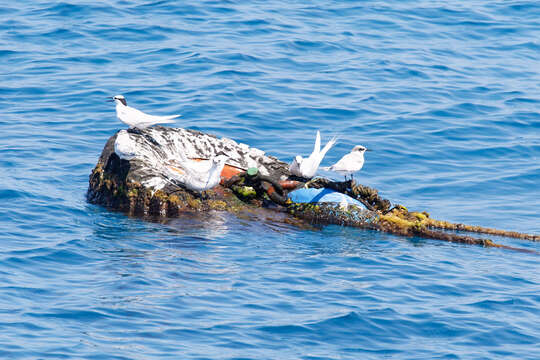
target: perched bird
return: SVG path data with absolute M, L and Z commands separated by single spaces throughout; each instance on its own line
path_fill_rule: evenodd
M 111 98 L 116 104 L 116 113 L 119 120 L 128 125 L 132 128 L 144 129 L 148 127 L 157 124 L 168 123 L 172 123 L 175 121 L 173 119 L 178 117 L 181 115 L 160 116 L 156 116 L 147 114 L 140 111 L 132 107 L 128 106 L 126 100 L 123 95 L 117 95 Z
M 350 175 L 352 180 L 354 173 L 359 171 L 362 169 L 364 162 L 364 155 L 365 151 L 372 151 L 361 145 L 358 145 L 353 148 L 351 152 L 342 157 L 338 162 L 331 166 L 322 168 L 323 170 L 332 171 L 336 172 L 345 176 L 345 180 L 347 179 L 347 175 Z
M 182 159 L 182 161 L 175 166 L 170 165 L 166 167 L 168 177 L 182 184 L 187 188 L 194 191 L 201 192 L 212 188 L 218 185 L 221 179 L 221 173 L 224 167 L 228 157 L 224 155 L 219 155 L 209 160 L 205 160 L 198 162 L 187 159 Z
M 115 153 L 122 159 L 127 160 L 131 160 L 137 156 L 137 145 L 130 137 L 129 133 L 125 130 L 121 130 L 118 134 L 115 140 L 114 147 Z
M 318 169 L 321 162 L 328 151 L 336 142 L 336 137 L 333 137 L 325 146 L 321 152 L 320 147 L 321 138 L 320 140 L 320 133 L 321 132 L 317 131 L 316 138 L 313 151 L 309 157 L 305 159 L 301 156 L 297 155 L 289 166 L 289 170 L 292 174 L 300 177 L 309 178 L 309 179 L 314 177 Z

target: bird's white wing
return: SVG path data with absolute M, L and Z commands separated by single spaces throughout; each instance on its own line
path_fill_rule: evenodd
M 224 165 L 225 164 L 217 163 L 213 163 L 211 167 L 208 172 L 208 175 L 205 186 L 209 186 L 210 185 L 215 186 L 214 184 L 210 184 L 211 181 L 218 181 L 219 184 L 218 178 L 221 179 L 221 173 L 223 169 Z
M 300 171 L 302 174 L 302 176 L 308 177 L 312 177 L 318 166 L 320 162 L 319 160 L 320 150 L 320 144 L 321 140 L 319 131 L 317 131 L 313 152 L 299 165 Z
M 320 153 L 321 160 L 321 162 L 327 152 L 334 146 L 337 141 L 337 137 L 334 136 L 325 146 L 323 149 Z
M 311 159 L 311 163 L 310 166 L 312 170 L 313 174 L 312 176 L 316 174 L 315 173 L 318 169 L 323 159 L 326 154 L 335 143 L 336 143 L 337 139 L 336 137 L 333 137 L 325 146 L 322 151 L 321 151 L 315 156 Z
M 208 171 L 200 171 L 188 167 L 183 164 L 172 166 L 170 165 L 166 167 L 168 175 L 174 180 L 181 183 L 188 188 L 194 190 L 198 191 L 202 191 L 205 187 L 208 181 Z
M 199 173 L 203 174 L 209 172 L 212 166 L 212 161 L 210 160 L 202 160 L 198 161 L 185 158 L 187 157 L 182 157 L 180 162 L 178 166 L 186 170 L 187 172 L 192 173 Z
M 292 174 L 308 178 L 312 178 L 316 173 L 319 166 L 323 158 L 326 153 L 333 145 L 336 141 L 335 137 L 330 141 L 326 145 L 322 153 L 320 150 L 320 145 L 321 139 L 319 130 L 317 131 L 315 143 L 313 151 L 307 159 L 303 159 L 301 163 L 295 161 L 290 165 L 289 169 Z
M 331 170 L 334 171 L 346 171 L 350 170 L 350 163 L 356 161 L 355 156 L 353 153 L 349 153 L 344 156 L 336 163 L 328 168 Z
M 204 191 L 214 187 L 220 183 L 221 177 L 221 173 L 225 165 L 225 161 L 220 162 L 216 163 L 214 161 L 210 160 L 212 164 L 206 171 L 200 171 L 200 169 L 192 172 L 185 183 L 186 187 L 198 191 Z
M 127 118 L 135 120 L 140 125 L 150 124 L 150 125 L 158 123 L 169 123 L 173 122 L 173 119 L 179 117 L 180 115 L 159 116 L 147 114 L 137 109 L 128 106 L 124 106 L 123 112 Z
M 320 153 L 320 145 L 321 141 L 320 132 L 321 131 L 317 130 L 315 142 L 314 147 L 312 154 L 316 154 Z
M 150 116 L 151 116 L 137 109 L 133 108 L 129 106 L 125 106 L 121 108 L 122 113 L 126 116 L 133 119 L 142 120 Z

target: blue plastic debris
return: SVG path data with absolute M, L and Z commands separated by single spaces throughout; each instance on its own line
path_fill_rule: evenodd
M 302 188 L 289 193 L 288 196 L 290 200 L 296 203 L 341 203 L 344 201 L 348 204 L 355 205 L 364 209 L 366 209 L 362 203 L 355 199 L 349 196 L 331 189 L 325 188 L 318 189 L 312 188 Z

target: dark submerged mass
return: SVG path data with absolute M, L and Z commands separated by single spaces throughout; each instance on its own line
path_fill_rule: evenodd
M 316 225 L 336 224 L 376 230 L 404 236 L 415 236 L 446 241 L 523 250 L 497 244 L 490 240 L 463 235 L 454 231 L 475 232 L 538 241 L 539 236 L 453 223 L 431 219 L 427 212 L 409 212 L 404 206 L 391 204 L 389 200 L 379 197 L 377 190 L 350 182 L 336 182 L 322 178 L 311 180 L 293 177 L 290 173 L 287 164 L 259 150 L 226 138 L 220 138 L 197 131 L 157 126 L 142 130 L 128 130 L 129 136 L 137 145 L 143 155 L 130 160 L 121 159 L 115 152 L 114 145 L 118 132 L 108 140 L 97 163 L 90 176 L 87 198 L 89 202 L 137 216 L 166 218 L 182 216 L 185 212 L 219 210 L 237 212 L 265 209 L 270 212 L 280 211 L 289 214 L 288 222 Z M 195 193 L 169 180 L 154 163 L 163 162 L 160 166 L 175 160 L 180 150 L 190 158 L 208 159 L 222 153 L 229 157 L 228 166 L 236 172 L 227 174 L 221 184 L 203 194 Z M 348 195 L 364 203 L 366 209 L 353 205 L 343 207 L 338 204 L 320 203 L 294 203 L 286 198 L 286 192 L 302 186 L 317 188 L 330 188 Z M 452 234 L 441 230 L 453 230 Z

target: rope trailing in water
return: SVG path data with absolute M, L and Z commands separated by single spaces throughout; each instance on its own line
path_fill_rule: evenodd
M 528 253 L 539 254 L 537 251 L 533 250 L 513 247 L 496 243 L 490 239 L 479 238 L 455 233 L 450 233 L 443 231 L 435 231 L 431 229 L 429 225 L 432 221 L 427 213 L 410 212 L 402 206 L 397 205 L 389 213 L 379 215 L 378 228 L 383 231 L 403 236 L 414 236 L 445 241 L 449 242 L 483 246 L 488 247 L 502 248 L 512 250 Z
M 330 188 L 348 195 L 362 202 L 368 210 L 375 212 L 379 215 L 377 221 L 370 221 L 364 224 L 356 221 L 343 221 L 343 215 L 337 217 L 334 223 L 374 229 L 403 236 L 416 236 L 450 242 L 509 249 L 525 252 L 538 254 L 537 251 L 512 247 L 495 243 L 492 240 L 434 230 L 435 229 L 473 232 L 500 236 L 539 241 L 540 237 L 536 235 L 532 235 L 515 232 L 461 224 L 455 224 L 430 218 L 428 212 L 410 212 L 404 207 L 400 205 L 392 206 L 389 200 L 382 198 L 375 189 L 349 181 L 345 182 L 336 182 L 323 178 L 316 178 L 306 183 L 305 187 L 322 188 Z M 300 214 L 298 207 L 294 213 Z M 313 214 L 309 214 L 308 218 L 314 218 Z M 330 220 L 326 217 L 326 221 Z
M 495 243 L 491 239 L 478 238 L 461 234 L 432 230 L 434 229 L 475 232 L 538 241 L 538 236 L 462 224 L 455 224 L 430 218 L 427 212 L 409 212 L 404 206 L 398 205 L 392 206 L 390 201 L 381 197 L 377 190 L 351 181 L 337 182 L 324 178 L 315 178 L 302 185 L 308 188 L 329 188 L 352 197 L 365 205 L 368 211 L 360 209 L 354 205 L 344 210 L 339 206 L 328 204 L 308 203 L 300 204 L 292 203 L 287 198 L 287 194 L 278 182 L 272 178 L 261 174 L 254 167 L 247 171 L 231 178 L 224 185 L 245 199 L 250 197 L 259 199 L 266 195 L 275 203 L 286 207 L 290 213 L 307 221 L 312 224 L 335 224 L 376 230 L 403 236 L 413 236 L 458 243 L 508 249 L 522 252 L 539 254 L 536 250 L 523 249 Z
M 498 236 L 514 238 L 533 241 L 540 241 L 540 236 L 512 231 L 508 231 L 484 227 L 478 226 L 474 226 L 458 223 L 451 223 L 446 221 L 442 221 L 433 219 L 427 219 L 426 226 L 439 229 L 455 231 L 463 231 L 477 233 L 481 233 Z
M 369 210 L 378 211 L 385 215 L 395 209 L 407 209 L 399 204 L 392 208 L 389 200 L 380 197 L 377 190 L 360 184 L 356 184 L 352 181 L 340 182 L 336 182 L 323 178 L 317 178 L 305 184 L 309 187 L 318 188 L 326 187 L 346 194 L 362 202 Z M 423 214 L 423 225 L 429 228 L 456 231 L 462 231 L 487 234 L 498 236 L 515 238 L 534 241 L 540 241 L 540 236 L 516 232 L 478 226 L 475 226 L 432 219 L 427 212 L 413 214 Z

